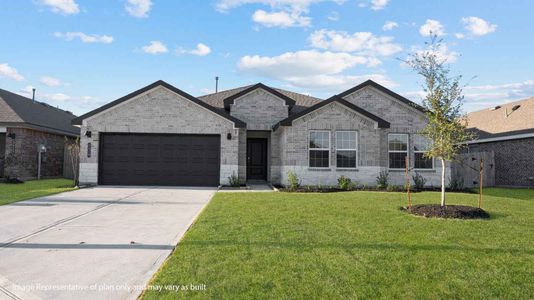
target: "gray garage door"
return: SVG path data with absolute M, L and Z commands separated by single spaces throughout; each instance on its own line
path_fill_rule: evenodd
M 106 133 L 101 135 L 99 183 L 113 185 L 150 185 L 183 186 L 219 186 L 220 160 L 220 135 L 186 135 L 164 134 L 122 134 Z

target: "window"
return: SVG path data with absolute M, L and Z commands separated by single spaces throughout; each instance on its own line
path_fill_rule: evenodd
M 406 166 L 405 161 L 406 163 L 406 157 L 408 154 L 408 134 L 389 134 L 388 136 L 389 164 L 389 168 L 394 169 L 404 169 Z
M 311 131 L 309 141 L 309 166 L 316 168 L 329 168 L 330 144 L 330 131 Z
M 357 131 L 336 131 L 336 168 L 357 168 Z
M 425 151 L 427 151 L 430 145 L 430 140 L 420 135 L 414 135 L 414 149 L 415 163 L 414 165 L 415 169 L 433 169 L 433 158 L 428 158 L 424 156 Z

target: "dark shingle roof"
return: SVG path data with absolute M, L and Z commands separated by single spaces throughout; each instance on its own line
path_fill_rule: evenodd
M 291 110 L 289 114 L 294 114 L 299 112 L 322 101 L 322 99 L 306 95 L 285 90 L 276 88 L 269 87 L 285 96 L 290 98 L 295 101 L 295 104 Z M 224 99 L 231 97 L 252 87 L 256 85 L 250 85 L 236 88 L 222 91 L 198 97 L 202 101 L 212 106 L 220 109 L 224 109 Z
M 478 111 L 472 112 L 467 115 L 468 128 L 478 136 L 478 139 L 482 139 L 508 136 L 520 134 L 534 133 L 534 97 L 501 105 Z
M 70 135 L 79 135 L 79 128 L 72 126 L 71 122 L 76 116 L 69 112 L 56 108 L 44 103 L 39 102 L 5 90 L 0 89 L 0 123 L 11 124 L 25 124 L 33 128 L 54 133 Z

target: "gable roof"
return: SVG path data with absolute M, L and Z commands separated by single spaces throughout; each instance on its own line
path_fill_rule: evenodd
M 246 128 L 246 123 L 234 117 L 222 110 L 214 108 L 214 107 L 179 89 L 169 84 L 162 80 L 159 80 L 145 87 L 131 93 L 107 104 L 102 106 L 79 117 L 75 118 L 72 122 L 72 124 L 77 125 L 81 125 L 83 120 L 106 110 L 121 103 L 155 88 L 159 86 L 162 86 L 202 107 L 203 107 L 233 122 L 237 128 Z
M 56 108 L 45 103 L 39 102 L 5 90 L 0 89 L 0 124 L 15 126 L 16 125 L 23 125 L 38 130 L 58 134 L 62 134 L 71 136 L 75 136 L 79 135 L 79 129 L 71 125 L 71 122 L 76 116 L 70 112 Z
M 331 103 L 337 102 L 362 115 L 376 122 L 379 128 L 390 128 L 390 123 L 383 119 L 349 102 L 337 95 L 332 97 L 306 109 L 298 113 L 292 115 L 276 124 L 274 130 L 280 126 L 292 126 L 294 120 L 295 120 L 314 111 Z
M 506 137 L 534 133 L 534 97 L 526 99 L 496 106 L 492 108 L 477 111 L 467 114 L 468 129 L 475 133 L 478 137 L 478 140 Z M 513 107 L 517 107 L 514 111 Z
M 266 86 L 260 83 L 255 85 L 251 85 L 235 88 L 201 96 L 197 98 L 203 101 L 212 106 L 221 109 L 225 109 L 225 105 L 224 100 L 230 98 L 236 99 L 237 98 L 255 89 L 255 86 L 260 85 L 266 87 L 266 89 L 272 93 L 283 99 L 288 98 L 294 101 L 295 103 L 292 107 L 289 112 L 291 114 L 297 113 L 301 111 L 322 101 L 322 99 L 298 93 L 276 88 Z M 277 92 L 285 97 L 282 97 L 273 92 Z M 235 95 L 240 94 L 240 96 Z
M 343 98 L 366 87 L 370 86 L 396 99 L 397 100 L 426 114 L 425 108 L 414 102 L 400 95 L 381 85 L 371 80 L 368 80 L 358 85 L 337 95 Z
M 257 84 L 251 86 L 237 93 L 230 96 L 229 96 L 223 100 L 225 110 L 226 109 L 230 109 L 230 104 L 234 104 L 234 100 L 251 92 L 257 89 L 263 89 L 276 96 L 284 100 L 285 100 L 286 105 L 288 105 L 290 110 L 294 105 L 295 105 L 296 101 L 285 95 L 261 83 L 257 83 Z

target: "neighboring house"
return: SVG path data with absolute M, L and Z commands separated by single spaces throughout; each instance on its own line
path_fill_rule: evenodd
M 534 186 L 534 97 L 527 99 L 505 104 L 474 112 L 468 114 L 468 127 L 477 134 L 477 139 L 468 143 L 468 152 L 494 152 L 495 168 L 495 185 L 500 186 Z
M 79 135 L 79 129 L 71 125 L 71 120 L 76 117 L 71 113 L 25 97 L 0 89 L 0 177 L 7 177 L 23 179 L 32 179 L 38 176 L 38 146 L 45 146 L 46 152 L 42 154 L 41 171 L 41 177 L 63 177 L 65 137 L 72 139 Z
M 410 167 L 415 167 L 427 180 L 428 185 L 439 186 L 440 168 L 434 161 L 423 157 L 426 141 L 418 133 L 427 123 L 423 109 L 416 104 L 372 81 L 368 81 L 342 93 L 325 100 L 258 84 L 220 92 L 196 98 L 162 81 L 158 81 L 75 119 L 72 123 L 81 127 L 80 183 L 92 184 L 159 185 L 211 185 L 228 184 L 230 175 L 239 176 L 242 183 L 248 180 L 265 180 L 274 184 L 287 184 L 287 171 L 294 171 L 304 184 L 336 185 L 339 176 L 344 175 L 361 184 L 375 184 L 380 171 L 389 171 L 393 184 L 404 185 L 405 156 L 409 155 Z

